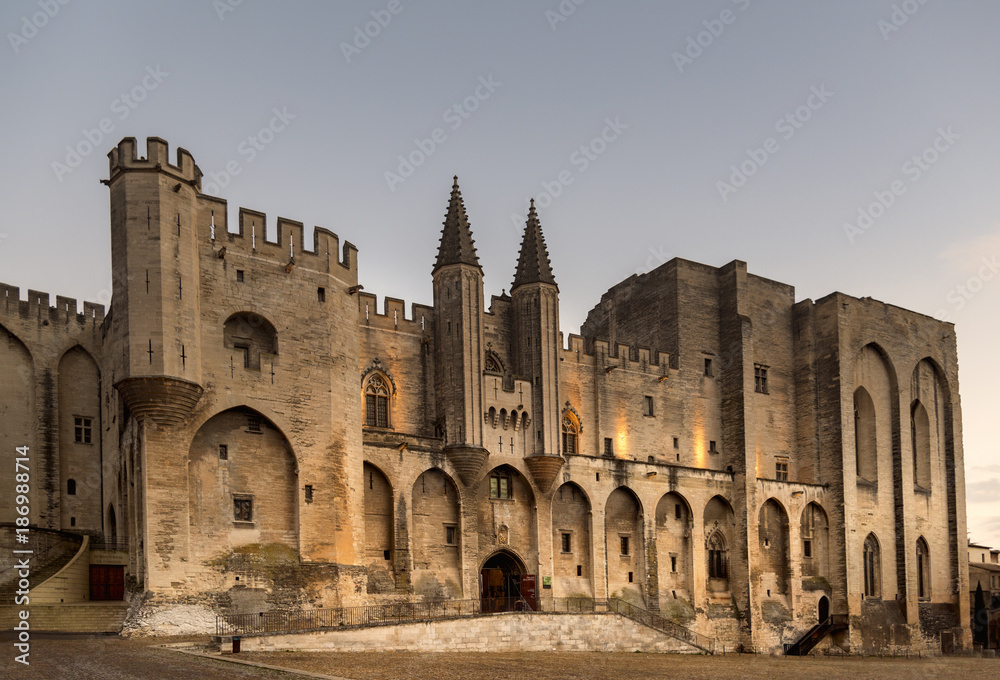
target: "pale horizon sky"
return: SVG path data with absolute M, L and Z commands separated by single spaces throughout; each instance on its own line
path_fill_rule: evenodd
M 995 430 L 1000 362 L 995 346 L 1000 323 L 1000 193 L 989 183 L 1000 175 L 1000 76 L 1000 5 L 983 2 L 720 0 L 681 3 L 580 0 L 412 3 L 405 0 L 269 3 L 258 0 L 180 0 L 170 3 L 111 1 L 98 3 L 13 0 L 0 6 L 0 84 L 5 95 L 0 172 L 7 210 L 0 228 L 0 282 L 108 304 L 110 253 L 106 153 L 122 138 L 156 136 L 190 151 L 205 174 L 203 189 L 229 200 L 231 222 L 241 206 L 288 218 L 328 228 L 359 247 L 360 279 L 367 292 L 430 304 L 431 270 L 453 175 L 458 174 L 485 275 L 487 297 L 511 286 L 528 197 L 535 197 L 560 291 L 562 331 L 573 333 L 610 285 L 678 257 L 718 266 L 739 258 L 755 274 L 795 286 L 797 301 L 838 292 L 876 299 L 956 323 L 958 337 L 970 538 L 1000 548 L 1000 473 Z M 410 155 L 421 162 L 404 178 L 399 162 Z M 260 136 L 278 111 L 280 131 Z M 224 182 L 227 165 L 240 171 Z

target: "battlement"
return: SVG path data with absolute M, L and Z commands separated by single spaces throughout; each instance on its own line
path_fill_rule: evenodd
M 182 148 L 177 148 L 175 165 L 169 162 L 169 146 L 167 142 L 157 137 L 147 137 L 146 157 L 138 157 L 137 144 L 135 137 L 126 137 L 121 140 L 115 149 L 109 151 L 109 177 L 113 181 L 119 173 L 135 170 L 147 171 L 165 170 L 200 190 L 202 173 L 196 164 L 190 152 Z
M 385 296 L 383 304 L 384 313 L 379 314 L 377 310 L 377 295 L 362 292 L 358 294 L 359 312 L 359 325 L 388 330 L 419 334 L 431 332 L 431 326 L 433 322 L 433 307 L 417 303 L 411 305 L 411 318 L 405 318 L 405 300 Z
M 28 289 L 26 300 L 21 300 L 18 287 L 0 283 L 0 314 L 12 316 L 16 314 L 23 318 L 64 325 L 74 321 L 80 325 L 87 324 L 99 325 L 103 323 L 105 315 L 104 305 L 83 301 L 83 311 L 79 313 L 76 299 L 56 295 L 56 306 L 49 306 L 50 294 Z
M 312 249 L 304 247 L 304 223 L 281 217 L 277 218 L 274 240 L 270 240 L 266 213 L 240 207 L 236 232 L 227 231 L 228 203 L 223 199 L 199 194 L 199 199 L 206 203 L 200 213 L 209 219 L 199 218 L 199 240 L 204 237 L 219 248 L 234 249 L 244 252 L 271 257 L 281 262 L 311 267 L 325 272 L 331 254 L 334 262 L 357 275 L 357 247 L 345 240 L 342 249 L 338 235 L 324 228 L 316 226 L 313 230 L 313 245 Z
M 618 368 L 636 371 L 646 371 L 650 368 L 656 368 L 665 375 L 670 364 L 669 353 L 641 346 L 632 346 L 621 343 L 612 344 L 607 340 L 588 338 L 570 333 L 568 346 L 561 348 L 562 360 L 576 363 L 587 366 L 601 365 L 607 369 Z M 560 334 L 560 345 L 562 346 L 562 334 Z

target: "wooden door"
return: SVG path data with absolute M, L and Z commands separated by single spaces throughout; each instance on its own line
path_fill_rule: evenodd
M 90 600 L 124 600 L 124 566 L 108 565 L 90 565 Z

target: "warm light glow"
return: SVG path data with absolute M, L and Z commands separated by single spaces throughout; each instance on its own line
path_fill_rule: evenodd
M 707 454 L 707 441 L 705 437 L 704 428 L 699 424 L 694 427 L 693 439 L 695 466 L 699 468 L 707 468 L 706 458 Z

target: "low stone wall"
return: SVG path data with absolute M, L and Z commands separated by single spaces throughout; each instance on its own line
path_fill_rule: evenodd
M 508 613 L 464 619 L 432 621 L 376 627 L 295 634 L 243 637 L 242 651 L 333 651 L 356 652 L 366 651 L 473 652 L 564 651 L 683 653 L 701 653 L 699 649 L 616 614 L 529 614 Z M 221 651 L 229 651 L 230 645 L 223 642 Z

